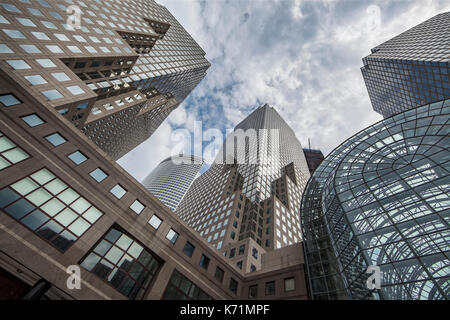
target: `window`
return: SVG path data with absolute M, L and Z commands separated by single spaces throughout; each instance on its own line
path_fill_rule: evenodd
M 162 222 L 162 221 L 158 216 L 154 215 L 150 218 L 149 223 L 154 229 L 158 229 Z
M 145 207 L 140 201 L 137 200 L 136 199 L 130 207 L 130 209 L 132 209 L 135 213 L 140 214 Z
M 68 90 L 74 95 L 79 95 L 85 93 L 84 89 L 83 91 L 79 86 L 70 86 L 72 87 L 67 87 Z
M 52 75 L 56 80 L 60 82 L 69 81 L 71 80 L 70 77 L 68 77 L 66 73 L 62 72 L 58 73 L 52 73 Z
M 188 241 L 187 241 L 183 249 L 183 251 L 187 256 L 192 257 L 193 254 L 195 250 L 195 246 Z
M 31 76 L 27 76 L 23 77 L 32 85 L 35 85 L 46 84 L 47 82 L 42 76 L 38 75 L 33 75 Z
M 252 251 L 252 256 L 256 259 L 258 259 L 258 250 L 255 248 L 253 248 Z
M 9 139 L 0 131 L 0 170 L 10 166 L 26 159 L 30 156 Z M 2 201 L 0 198 L 0 202 Z
M 242 261 L 238 261 L 236 265 L 237 265 L 238 268 L 242 270 L 243 264 L 243 262 Z
M 19 70 L 30 69 L 32 68 L 23 60 L 9 60 L 5 61 L 15 70 Z
M 206 270 L 207 270 L 210 262 L 210 260 L 207 256 L 203 255 L 202 255 L 200 260 L 200 264 L 199 265 Z
M 0 5 L 6 10 L 10 12 L 19 13 L 21 13 L 21 11 L 15 6 L 11 4 L 1 3 Z
M 120 292 L 129 298 L 137 300 L 142 299 L 144 295 L 161 265 L 157 258 L 147 249 L 130 236 L 117 228 L 113 227 L 101 240 L 89 254 L 81 263 L 82 267 L 95 274 L 105 281 L 109 283 Z
M 284 280 L 285 286 L 285 292 L 287 292 L 294 291 L 295 289 L 295 278 L 291 277 L 293 278 L 288 278 Z
M 233 239 L 235 239 L 235 232 L 233 232 L 235 231 L 231 232 L 230 237 Z
M 2 29 L 4 33 L 8 35 L 10 37 L 14 39 L 25 39 L 25 37 L 20 31 L 16 30 L 14 30 Z
M 229 258 L 233 258 L 235 256 L 236 248 L 232 248 L 230 251 L 230 253 Z
M 44 68 L 49 68 L 56 67 L 56 65 L 51 61 L 53 60 L 47 59 L 36 59 L 36 62 L 42 66 Z
M 32 27 L 36 27 L 36 26 L 30 19 L 24 18 L 16 18 L 20 24 L 24 25 L 22 26 Z
M 249 287 L 248 299 L 249 298 L 256 298 L 257 296 L 258 289 L 258 285 L 253 285 Z
M 74 163 L 78 165 L 86 161 L 87 159 L 87 158 L 84 154 L 79 151 L 77 151 L 73 153 L 69 155 L 68 154 L 68 158 L 74 162 Z
M 275 295 L 275 281 L 269 281 L 271 282 L 266 282 L 265 287 L 265 294 L 266 296 L 270 296 Z
M 237 293 L 238 283 L 235 279 L 231 278 L 230 281 L 229 285 L 229 289 L 234 293 L 236 294 Z
M 4 95 L 1 95 L 0 98 L 0 103 L 1 103 L 6 107 L 17 105 L 22 103 L 17 97 L 12 94 L 8 94 Z
M 252 262 L 250 268 L 250 273 L 255 272 L 256 271 L 256 267 Z
M 224 272 L 220 267 L 216 267 L 216 269 L 214 277 L 215 278 L 221 282 L 223 281 L 224 273 Z
M 0 209 L 12 217 L 61 250 L 64 251 L 74 242 L 80 238 L 103 214 L 84 198 L 62 181 L 46 168 L 44 168 L 1 190 L 0 191 Z
M 51 90 L 43 91 L 41 92 L 46 98 L 50 100 L 50 101 L 60 99 L 65 97 L 58 91 L 59 90 L 53 89 Z
M 22 120 L 27 123 L 30 127 L 34 127 L 45 123 L 40 117 L 35 114 L 31 114 L 31 115 L 21 117 Z
M 89 175 L 98 182 L 100 182 L 104 180 L 108 175 L 101 169 L 100 168 L 96 168 L 94 171 L 90 172 L 90 174 Z
M 45 137 L 52 145 L 56 147 L 66 142 L 67 140 L 58 133 L 55 133 Z
M 56 45 L 47 45 L 46 48 L 51 52 L 56 54 L 59 53 L 63 53 L 62 49 L 58 46 Z
M 39 32 L 31 32 L 31 33 L 36 39 L 41 40 L 50 40 L 50 39 L 45 33 Z
M 245 245 L 241 245 L 239 248 L 239 255 L 243 255 L 245 251 Z
M 68 37 L 66 35 L 62 34 L 55 34 L 53 35 L 61 41 L 70 41 Z
M 36 53 L 41 53 L 41 51 L 34 45 L 20 45 L 20 47 L 27 53 L 31 53 L 29 54 Z
M 176 270 L 174 270 L 164 293 L 161 300 L 213 300 L 206 293 L 193 283 L 187 278 L 181 274 Z
M 110 191 L 116 198 L 121 199 L 126 193 L 127 191 L 120 185 L 118 184 L 114 186 Z
M 8 53 L 6 54 L 15 53 L 5 44 L 0 44 L 0 53 Z
M 179 234 L 175 231 L 172 229 L 170 229 L 166 236 L 166 237 L 171 243 L 175 244 L 177 239 L 178 239 Z

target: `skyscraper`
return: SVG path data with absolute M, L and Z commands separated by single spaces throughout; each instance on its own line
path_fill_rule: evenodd
M 450 59 L 448 50 L 450 41 L 450 11 L 438 15 L 414 27 L 386 42 L 372 49 L 372 53 L 363 59 L 362 73 L 371 101 L 374 110 L 386 117 L 426 104 L 450 98 L 450 83 L 449 79 L 450 73 Z
M 324 160 L 324 156 L 322 152 L 320 150 L 312 149 L 308 148 L 310 149 L 303 149 L 310 173 L 312 175 L 317 168 L 322 162 Z
M 194 180 L 198 176 L 203 164 L 203 160 L 199 157 L 183 155 L 168 157 L 160 163 L 142 182 L 145 188 L 153 194 L 174 212 L 182 199 Z
M 174 110 L 202 79 L 210 65 L 204 57 L 205 53 L 170 13 L 166 8 L 151 0 L 109 1 L 85 1 L 72 4 L 41 0 L 32 2 L 5 0 L 0 3 L 0 67 L 10 73 L 12 83 L 33 94 L 39 101 L 58 112 L 95 142 L 100 148 L 116 160 L 148 138 L 168 115 Z
M 304 154 L 300 143 L 291 129 L 274 108 L 266 105 L 258 108 L 237 125 L 233 133 L 228 136 L 210 169 L 195 180 L 175 212 L 195 229 L 212 245 L 221 251 L 246 273 L 258 270 L 260 266 L 262 253 L 295 244 L 301 241 L 300 222 L 300 203 L 302 192 L 310 175 Z
M 316 299 L 430 299 L 449 299 L 450 264 L 449 260 L 450 204 L 449 188 L 450 180 L 449 163 L 450 99 L 410 110 L 386 119 L 360 132 L 343 143 L 327 156 L 311 178 L 305 190 L 301 205 L 305 255 L 307 266 L 311 298 Z M 367 281 L 378 266 L 380 273 L 379 281 Z M 380 284 L 379 290 L 371 284 Z

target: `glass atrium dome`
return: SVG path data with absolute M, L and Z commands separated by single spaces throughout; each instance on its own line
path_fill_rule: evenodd
M 450 295 L 450 132 L 450 99 L 410 110 L 386 119 L 362 131 L 346 141 L 327 156 L 308 182 L 301 204 L 303 235 L 311 299 L 448 299 Z M 367 280 L 373 273 L 367 273 L 369 265 L 380 267 L 380 289 L 370 289 Z

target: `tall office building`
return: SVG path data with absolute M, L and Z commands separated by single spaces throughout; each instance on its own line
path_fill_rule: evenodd
M 449 134 L 450 130 L 450 99 L 412 109 L 384 120 L 356 134 L 331 152 L 319 167 L 309 181 L 304 193 L 301 206 L 305 256 L 307 267 L 311 298 L 316 299 L 390 299 L 401 300 L 414 299 L 441 300 L 450 298 L 450 244 L 448 235 L 450 231 L 450 198 L 449 194 L 450 172 Z M 373 285 L 377 283 L 381 286 L 379 290 Z M 377 266 L 381 273 L 374 273 Z M 379 282 L 374 278 L 379 274 Z M 372 281 L 367 281 L 372 274 Z
M 372 49 L 372 53 L 363 59 L 362 73 L 371 101 L 374 110 L 386 118 L 390 116 L 418 106 L 450 98 L 450 69 L 449 65 L 450 61 L 449 51 L 450 43 L 450 11 L 438 15 L 420 24 L 384 43 Z
M 308 148 L 310 149 L 303 149 L 308 166 L 311 175 L 313 174 L 316 169 L 317 169 L 324 159 L 324 155 L 323 154 L 320 150 L 312 149 Z
M 116 160 L 147 139 L 203 78 L 210 64 L 204 57 L 205 53 L 170 13 L 166 8 L 151 0 L 90 0 L 76 3 L 56 1 L 21 1 L 3 0 L 0 4 L 0 67 L 11 74 L 11 82 L 36 97 L 41 103 L 58 112 L 90 138 L 112 158 Z
M 175 211 L 180 202 L 191 185 L 199 173 L 203 165 L 203 159 L 193 156 L 181 155 L 165 158 L 142 182 L 145 188 L 158 198 L 162 202 L 173 211 Z
M 228 136 L 210 169 L 195 180 L 175 212 L 195 229 L 213 246 L 222 252 L 240 269 L 245 273 L 260 270 L 262 253 L 292 245 L 301 241 L 300 220 L 300 203 L 302 192 L 310 175 L 304 154 L 300 143 L 291 129 L 274 108 L 264 105 L 253 112 L 236 127 L 233 133 Z

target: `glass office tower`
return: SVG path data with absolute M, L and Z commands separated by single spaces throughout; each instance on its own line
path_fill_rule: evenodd
M 228 136 L 210 169 L 195 180 L 175 212 L 195 229 L 212 245 L 233 259 L 235 246 L 244 248 L 253 247 L 259 254 L 253 255 L 252 250 L 243 249 L 238 251 L 249 253 L 249 258 L 258 257 L 255 261 L 236 261 L 239 267 L 246 271 L 255 271 L 260 264 L 260 253 L 292 245 L 301 241 L 300 218 L 300 201 L 302 193 L 310 174 L 301 145 L 292 130 L 273 107 L 264 105 L 253 112 L 236 127 L 233 133 Z
M 309 181 L 304 193 L 301 207 L 305 254 L 308 271 L 311 299 L 448 299 L 450 292 L 450 198 L 449 194 L 450 178 L 450 99 L 410 110 L 384 120 L 362 131 L 346 141 L 327 156 Z M 371 273 L 366 273 L 369 266 L 379 266 L 381 273 L 381 290 L 370 290 L 366 282 Z
M 199 157 L 184 155 L 179 155 L 177 156 L 169 157 L 162 161 L 142 182 L 145 188 L 157 197 L 162 202 L 174 212 L 187 191 L 197 176 L 198 176 L 203 164 L 203 160 Z
M 382 44 L 372 49 L 372 53 L 363 59 L 362 73 L 371 101 L 374 110 L 386 118 L 395 114 L 426 104 L 450 98 L 450 83 L 449 79 L 450 71 L 449 65 L 450 61 L 449 51 L 450 45 L 450 11 L 438 15 L 428 20 Z
M 0 68 L 11 75 L 13 83 L 34 96 L 42 103 L 63 116 L 84 133 L 115 161 L 151 136 L 168 115 L 176 108 L 204 77 L 210 65 L 205 58 L 205 53 L 165 7 L 152 0 L 139 0 L 117 1 L 110 0 L 82 1 L 23 1 L 3 0 L 0 4 Z M 77 10 L 81 13 L 79 19 L 74 14 Z

